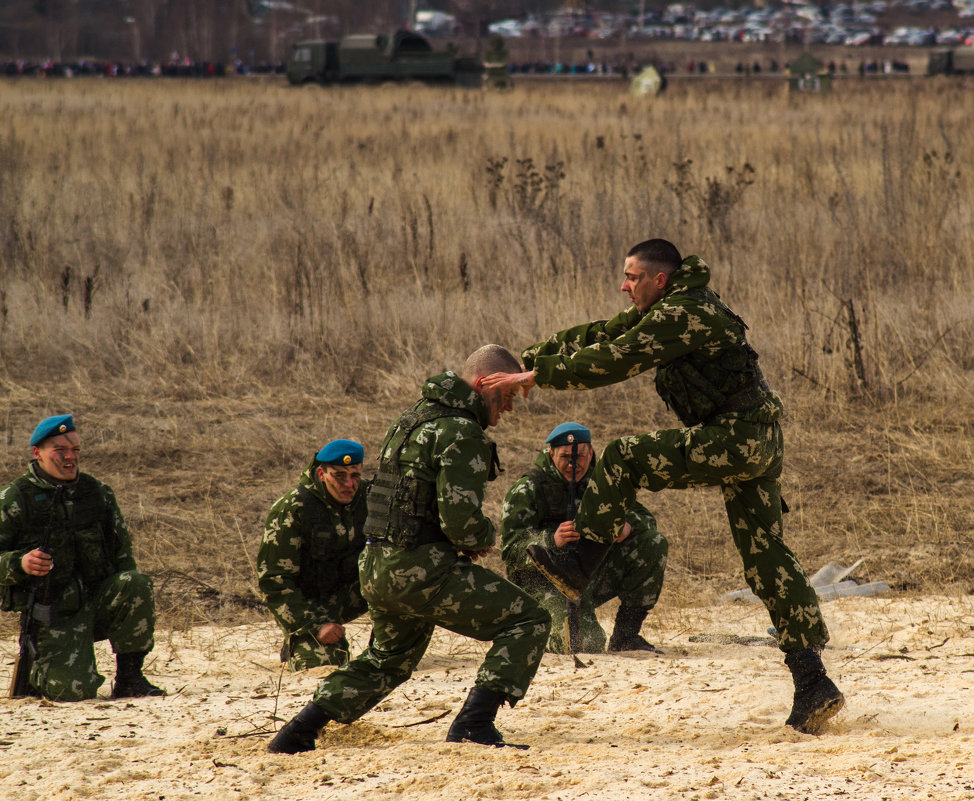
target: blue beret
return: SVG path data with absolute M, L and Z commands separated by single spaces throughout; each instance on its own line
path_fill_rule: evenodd
M 46 418 L 37 425 L 31 436 L 29 445 L 34 446 L 39 444 L 46 438 L 72 431 L 76 431 L 72 415 L 68 414 L 66 415 L 57 415 Z
M 555 427 L 550 433 L 546 441 L 551 447 L 555 447 L 572 444 L 572 442 L 581 443 L 591 443 L 591 433 L 589 429 L 582 425 L 574 422 L 565 422 Z
M 354 441 L 343 439 L 337 439 L 324 446 L 316 455 L 316 459 L 323 464 L 339 464 L 343 465 L 360 464 L 364 459 L 364 449 L 362 445 Z

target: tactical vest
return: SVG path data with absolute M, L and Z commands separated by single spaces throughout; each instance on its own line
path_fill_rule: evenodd
M 534 466 L 525 475 L 531 478 L 537 490 L 535 502 L 540 518 L 538 525 L 541 529 L 555 528 L 563 522 L 574 518 L 580 504 L 581 498 L 587 484 L 587 479 L 583 479 L 577 486 L 573 507 L 569 515 L 569 487 L 567 481 L 557 480 L 546 471 L 538 466 Z
M 358 558 L 365 544 L 364 527 L 367 510 L 366 504 L 361 497 L 353 499 L 351 506 L 352 527 L 347 541 L 341 541 L 337 535 L 334 520 L 325 504 L 306 485 L 298 486 L 298 496 L 302 505 L 300 527 L 307 532 L 302 545 L 300 571 L 297 583 L 306 597 L 317 598 L 327 597 L 333 587 L 358 585 Z
M 70 494 L 63 493 L 59 506 L 67 511 L 67 520 L 60 520 L 55 524 L 50 536 L 49 550 L 54 558 L 54 566 L 50 574 L 48 597 L 55 604 L 73 579 L 80 580 L 83 589 L 92 589 L 100 582 L 115 572 L 115 556 L 118 546 L 113 524 L 111 507 L 106 501 L 100 485 L 92 476 L 81 473 Z M 53 490 L 39 487 L 24 475 L 12 483 L 20 497 L 23 514 L 23 525 L 15 549 L 28 551 L 40 546 L 52 513 L 61 516 L 52 506 Z M 4 599 L 4 609 L 17 609 L 26 603 L 27 591 L 17 588 Z
M 698 349 L 657 368 L 656 377 L 656 390 L 666 405 L 674 411 L 685 427 L 707 422 L 716 415 L 755 409 L 763 403 L 768 388 L 758 363 L 758 355 L 744 339 L 747 326 L 743 320 L 720 301 L 716 294 L 704 288 L 687 293 L 701 302 L 713 303 L 738 326 L 742 342 L 738 344 L 730 344 L 713 354 Z
M 462 417 L 476 421 L 476 416 L 470 411 L 446 406 L 437 402 L 423 399 L 401 415 L 386 437 L 380 452 L 383 456 L 368 495 L 368 515 L 365 533 L 369 541 L 391 543 L 406 550 L 425 544 L 449 541 L 440 526 L 435 483 L 410 476 L 401 475 L 400 456 L 413 431 L 422 424 L 445 417 Z M 492 476 L 497 459 L 494 455 L 491 466 Z

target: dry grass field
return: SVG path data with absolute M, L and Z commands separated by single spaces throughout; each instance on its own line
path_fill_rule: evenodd
M 263 516 L 321 442 L 340 435 L 363 441 L 370 460 L 390 419 L 415 396 L 420 381 L 490 340 L 517 350 L 559 328 L 616 312 L 625 298 L 618 290 L 623 251 L 640 238 L 662 235 L 711 262 L 717 291 L 751 323 L 754 345 L 787 406 L 787 537 L 808 566 L 865 558 L 860 579 L 887 579 L 898 591 L 974 591 L 970 341 L 974 325 L 970 83 L 937 79 L 843 83 L 829 96 L 789 96 L 780 83 L 678 82 L 657 99 L 630 96 L 622 85 L 526 85 L 505 93 L 410 87 L 292 89 L 278 82 L 4 82 L 0 142 L 0 384 L 4 477 L 24 468 L 28 432 L 42 415 L 71 410 L 83 428 L 86 469 L 114 485 L 135 536 L 141 565 L 156 577 L 166 623 L 177 625 L 246 613 L 253 599 L 252 562 Z M 492 513 L 554 422 L 580 418 L 599 438 L 674 424 L 646 378 L 590 393 L 536 392 L 494 431 L 507 472 L 489 491 Z M 667 599 L 699 599 L 742 583 L 717 493 L 705 490 L 648 498 L 672 544 Z
M 670 798 L 814 797 L 858 788 L 860 798 L 915 798 L 928 782 L 941 781 L 944 798 L 962 798 L 969 720 L 950 717 L 970 697 L 962 667 L 971 650 L 970 594 L 974 593 L 974 396 L 974 247 L 970 81 L 842 81 L 831 95 L 793 97 L 775 82 L 676 81 L 657 99 L 631 96 L 622 84 L 525 84 L 503 93 L 410 86 L 293 90 L 280 81 L 173 82 L 33 80 L 0 84 L 0 473 L 8 481 L 25 469 L 29 431 L 46 414 L 74 412 L 84 440 L 83 469 L 112 484 L 135 537 L 140 567 L 156 579 L 161 641 L 150 672 L 178 694 L 165 708 L 192 726 L 157 744 L 164 761 L 128 749 L 129 725 L 97 705 L 79 706 L 63 745 L 78 776 L 41 782 L 42 762 L 25 754 L 25 771 L 0 771 L 11 798 L 123 797 L 191 798 L 218 774 L 213 798 L 259 797 L 262 786 L 291 797 L 347 798 L 343 769 L 362 787 L 407 798 L 449 798 L 457 748 L 443 746 L 441 730 L 383 728 L 382 708 L 326 757 L 340 767 L 287 780 L 254 739 L 213 742 L 209 719 L 244 698 L 242 721 L 296 711 L 314 682 L 288 674 L 278 709 L 273 633 L 257 603 L 253 567 L 263 516 L 321 444 L 339 435 L 361 440 L 371 461 L 388 422 L 416 396 L 420 382 L 490 340 L 518 350 L 557 329 L 619 311 L 622 255 L 633 242 L 660 235 L 710 261 L 716 289 L 748 322 L 766 373 L 786 402 L 786 537 L 810 571 L 829 561 L 864 561 L 854 578 L 889 581 L 895 596 L 888 604 L 841 602 L 826 613 L 843 653 L 839 679 L 860 692 L 842 741 L 810 746 L 779 728 L 787 708 L 787 675 L 777 660 L 688 645 L 687 631 L 716 628 L 761 635 L 764 614 L 708 610 L 716 594 L 744 585 L 717 491 L 703 490 L 644 497 L 671 543 L 666 588 L 646 632 L 670 650 L 656 723 L 626 723 L 616 743 L 636 742 L 651 783 L 616 784 L 607 798 L 638 798 L 646 787 L 669 788 Z M 556 690 L 581 680 L 557 660 L 539 673 L 537 704 L 502 720 L 537 744 L 581 722 L 590 738 L 562 742 L 561 767 L 478 752 L 471 797 L 582 797 L 606 781 L 596 770 L 571 780 L 572 755 L 605 756 L 604 734 L 632 701 L 637 664 L 606 657 L 602 672 L 567 696 Z M 488 490 L 488 510 L 496 519 L 503 496 L 555 423 L 572 418 L 590 424 L 598 440 L 675 424 L 646 377 L 588 394 L 536 391 L 493 431 L 506 472 Z M 450 644 L 421 668 L 436 673 L 431 712 L 411 703 L 427 691 L 395 695 L 388 708 L 402 726 L 456 705 L 478 654 L 450 673 Z M 773 691 L 745 721 L 733 675 L 773 675 Z M 8 734 L 44 738 L 51 715 L 25 702 L 14 705 Z M 365 765 L 366 756 L 412 765 L 424 738 L 434 744 L 441 785 L 415 771 Z M 926 767 L 889 791 L 907 768 L 894 750 L 909 733 L 933 739 L 902 752 Z M 575 697 L 586 704 L 547 726 L 531 712 Z M 705 715 L 715 675 L 727 678 L 719 726 Z M 879 659 L 923 658 L 892 683 Z M 4 616 L 5 654 L 11 656 L 17 619 Z M 809 779 L 801 761 L 842 766 Z M 924 682 L 933 683 L 914 707 L 898 701 Z M 688 753 L 697 772 L 661 771 Z M 254 629 L 255 625 L 267 652 L 248 656 Z M 685 750 L 688 727 L 705 738 Z M 936 697 L 940 711 L 915 728 Z M 92 758 L 108 780 L 85 774 Z M 936 691 L 960 675 L 955 694 Z M 159 712 L 148 700 L 128 709 Z

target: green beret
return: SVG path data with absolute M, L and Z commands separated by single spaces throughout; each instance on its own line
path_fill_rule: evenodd
M 323 464 L 342 465 L 361 464 L 364 459 L 364 447 L 357 442 L 345 439 L 337 439 L 324 446 L 316 455 L 317 461 Z
M 37 425 L 30 439 L 30 445 L 34 446 L 38 445 L 46 438 L 66 433 L 71 431 L 75 431 L 75 427 L 72 414 L 52 416 L 44 419 Z
M 550 433 L 546 441 L 549 446 L 555 447 L 577 443 L 591 443 L 591 433 L 589 429 L 582 425 L 574 422 L 565 422 L 555 427 Z

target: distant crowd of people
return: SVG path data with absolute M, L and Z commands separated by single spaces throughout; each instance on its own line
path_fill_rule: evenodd
M 232 62 L 194 61 L 187 59 L 176 59 L 162 63 L 105 61 L 84 59 L 70 62 L 21 60 L 0 61 L 0 76 L 63 77 L 87 76 L 126 77 L 172 77 L 211 78 L 244 75 L 273 75 L 286 73 L 286 62 L 261 62 L 250 64 L 239 60 Z M 570 63 L 546 61 L 510 62 L 507 70 L 511 75 L 542 74 L 573 76 L 613 76 L 625 79 L 638 74 L 648 65 L 631 59 L 613 63 L 591 59 L 583 62 Z M 682 66 L 673 61 L 653 63 L 661 75 L 704 75 L 718 73 L 716 65 L 706 61 L 689 60 Z M 910 71 L 909 65 L 898 60 L 859 62 L 858 75 L 905 73 Z M 738 62 L 733 71 L 743 76 L 781 73 L 781 66 L 776 59 L 770 59 L 766 64 Z M 845 61 L 838 65 L 833 61 L 828 64 L 829 74 L 850 74 Z
M 57 77 L 92 76 L 121 77 L 183 77 L 206 78 L 253 74 L 284 74 L 287 66 L 282 62 L 259 62 L 251 64 L 239 60 L 231 62 L 213 61 L 194 61 L 184 57 L 161 63 L 145 61 L 133 62 L 87 59 L 68 61 L 43 60 L 39 61 L 20 59 L 0 62 L 0 76 Z
M 597 75 L 615 76 L 625 78 L 637 75 L 650 64 L 629 59 L 623 62 L 611 63 L 591 60 L 583 62 L 567 63 L 546 61 L 512 62 L 509 66 L 509 74 L 541 74 L 590 76 Z M 702 60 L 688 60 L 684 65 L 671 61 L 650 62 L 661 75 L 705 75 L 716 74 L 721 71 L 715 63 Z M 764 63 L 758 60 L 751 63 L 739 62 L 734 67 L 734 74 L 741 76 L 777 75 L 789 69 L 790 64 L 786 63 L 782 66 L 778 60 L 773 58 Z M 868 75 L 898 73 L 910 73 L 909 64 L 895 59 L 883 61 L 861 61 L 857 69 L 858 75 Z M 826 66 L 831 75 L 847 75 L 852 72 L 846 62 L 830 61 Z

